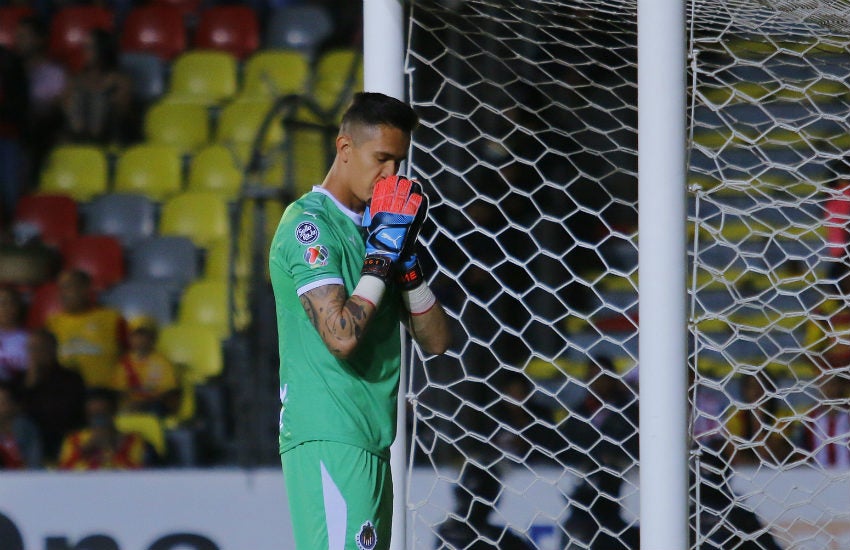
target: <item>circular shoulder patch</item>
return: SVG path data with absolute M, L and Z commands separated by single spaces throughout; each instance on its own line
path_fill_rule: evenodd
M 320 233 L 318 228 L 313 222 L 305 221 L 298 224 L 295 231 L 296 240 L 303 244 L 313 244 L 319 237 Z

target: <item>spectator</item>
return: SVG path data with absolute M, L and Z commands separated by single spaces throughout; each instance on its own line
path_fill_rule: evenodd
M 155 350 L 157 338 L 157 326 L 155 320 L 145 315 L 129 321 L 129 349 L 122 357 L 116 369 L 114 387 L 122 396 L 121 408 L 130 411 L 151 412 L 163 417 L 175 414 L 179 406 L 180 388 L 175 367 L 167 357 Z
M 846 299 L 850 294 L 850 266 L 842 263 L 835 263 L 830 275 L 835 279 L 822 287 L 825 299 L 819 303 L 810 316 L 805 333 L 805 346 L 811 355 L 813 363 L 819 368 L 826 369 L 850 365 L 850 347 L 843 336 L 850 330 L 850 309 L 847 305 Z
M 15 469 L 40 468 L 42 464 L 42 446 L 39 433 L 35 424 L 22 413 L 17 393 L 13 388 L 7 385 L 0 385 L 0 469 Z
M 830 261 L 827 274 L 831 278 L 837 279 L 839 275 L 846 273 L 846 267 L 848 259 L 848 252 L 847 248 L 850 243 L 850 237 L 847 227 L 850 222 L 850 168 L 844 158 L 839 158 L 832 162 L 829 167 L 831 180 L 829 184 L 829 196 L 824 206 L 827 243 Z
M 118 49 L 112 34 L 102 29 L 94 29 L 85 43 L 86 60 L 82 71 L 72 79 L 64 103 L 64 107 L 68 136 L 72 141 L 93 142 L 103 144 L 126 144 L 138 139 L 139 125 L 132 108 L 132 82 L 129 76 L 120 70 L 118 59 Z
M 454 489 L 456 506 L 453 514 L 437 527 L 437 550 L 459 549 L 472 550 L 523 550 L 536 548 L 531 541 L 505 526 L 499 526 L 489 521 L 489 516 L 497 505 L 501 491 L 501 484 L 492 472 L 467 461 L 464 466 L 460 482 Z
M 46 155 L 56 142 L 62 127 L 62 100 L 66 92 L 67 82 L 66 73 L 62 65 L 52 60 L 47 54 L 48 27 L 35 17 L 21 19 L 17 30 L 16 41 L 16 49 L 23 61 L 28 81 L 29 110 L 26 125 L 25 142 L 31 156 L 30 167 L 30 187 L 34 186 L 36 182 Z
M 88 388 L 101 387 L 110 388 L 113 383 L 116 369 L 125 340 L 125 324 L 118 311 L 95 304 L 91 278 L 86 272 L 71 269 L 60 274 L 58 280 L 61 308 L 60 312 L 48 316 L 45 327 L 56 335 L 59 345 L 59 358 L 63 365 L 79 372 L 83 378 Z
M 701 542 L 699 548 L 706 550 L 723 550 L 733 548 L 737 550 L 780 550 L 780 547 L 756 514 L 741 503 L 741 498 L 735 495 L 728 478 L 730 470 L 719 456 L 705 453 L 698 464 L 700 479 L 695 479 L 694 471 L 690 471 L 691 511 L 690 516 L 691 542 L 698 538 Z M 696 537 L 696 525 L 699 525 L 699 537 Z
M 571 444 L 570 449 L 562 455 L 565 462 L 573 464 L 584 472 L 569 498 L 570 514 L 564 523 L 563 548 L 585 548 L 591 550 L 612 550 L 637 548 L 639 539 L 638 527 L 623 520 L 620 494 L 624 480 L 629 471 L 638 464 L 638 404 L 634 392 L 615 372 L 613 362 L 606 356 L 588 360 L 588 390 L 585 400 L 561 425 L 562 434 Z
M 123 433 L 115 427 L 115 416 L 117 409 L 117 396 L 113 391 L 106 389 L 94 389 L 89 392 L 85 403 L 87 423 L 85 428 L 73 432 L 64 438 L 60 454 L 59 468 L 64 470 L 139 469 L 146 465 L 148 452 L 146 444 L 141 436 L 135 433 Z
M 20 294 L 13 287 L 0 287 L 0 383 L 18 384 L 23 377 L 27 364 L 27 354 L 26 350 L 27 334 L 21 327 L 23 304 Z
M 21 194 L 24 175 L 23 151 L 21 145 L 22 134 L 28 109 L 26 75 L 21 59 L 16 53 L 0 45 L 0 217 L 5 224 L 12 219 L 18 198 Z
M 826 373 L 820 384 L 822 398 L 818 400 L 818 404 L 809 411 L 808 416 L 804 421 L 803 442 L 805 448 L 815 463 L 822 467 L 850 469 L 850 395 L 847 374 Z
M 86 392 L 82 377 L 76 372 L 63 368 L 58 361 L 57 352 L 57 343 L 55 335 L 41 328 L 30 334 L 27 344 L 28 358 L 28 365 L 22 387 L 22 401 L 24 410 L 41 431 L 45 461 L 49 464 L 56 463 L 62 441 L 66 434 L 83 426 L 85 422 L 84 407 Z
M 777 389 L 770 376 L 760 373 L 742 375 L 740 379 L 741 399 L 726 422 L 726 428 L 732 444 L 727 447 L 730 463 L 735 464 L 754 464 L 765 463 L 777 465 L 785 462 L 792 454 L 794 447 L 792 443 L 793 435 L 789 429 L 790 425 L 787 420 L 791 413 L 775 395 Z

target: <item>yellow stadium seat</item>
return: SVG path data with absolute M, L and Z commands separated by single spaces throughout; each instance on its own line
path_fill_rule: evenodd
M 233 55 L 223 51 L 205 50 L 189 50 L 173 61 L 168 95 L 176 98 L 189 97 L 210 105 L 216 104 L 234 97 L 238 88 L 237 76 L 238 66 L 237 60 Z
M 189 170 L 187 190 L 192 191 L 204 191 L 216 193 L 228 200 L 234 200 L 238 195 L 244 177 L 237 161 L 236 155 L 228 148 L 220 144 L 213 144 L 202 149 L 193 156 Z
M 187 191 L 171 197 L 165 201 L 162 207 L 159 228 L 159 234 L 165 236 L 179 236 L 188 237 L 197 247 L 205 249 L 217 241 L 227 239 L 230 233 L 230 227 L 227 202 L 225 198 L 215 193 L 198 191 Z
M 215 140 L 216 143 L 228 146 L 240 153 L 242 161 L 246 160 L 246 154 L 255 140 L 258 132 L 272 105 L 269 100 L 239 100 L 231 103 L 222 108 L 219 118 Z M 268 146 L 276 144 L 282 140 L 283 134 L 279 123 L 272 122 L 266 135 L 263 145 Z
M 230 323 L 228 289 L 226 281 L 202 279 L 191 283 L 182 294 L 178 308 L 178 322 L 187 325 L 199 325 L 209 327 L 219 339 L 227 338 L 230 331 Z
M 206 108 L 202 105 L 187 103 L 159 102 L 151 107 L 145 114 L 144 129 L 146 140 L 150 143 L 169 145 L 174 147 L 184 154 L 192 153 L 208 142 L 209 138 L 209 116 Z
M 200 325 L 188 325 L 180 323 L 176 323 L 163 327 L 160 331 L 157 348 L 174 363 L 186 369 L 187 379 L 195 383 L 202 383 L 221 374 L 224 366 L 224 362 L 220 340 L 214 329 Z
M 97 146 L 81 145 L 62 145 L 53 149 L 48 157 L 46 165 L 40 176 L 39 191 L 54 194 L 64 194 L 70 196 L 79 202 L 86 202 L 98 195 L 106 193 L 108 189 L 108 177 L 107 160 L 105 152 Z
M 342 109 L 348 102 L 355 91 L 363 90 L 363 65 L 360 53 L 352 49 L 334 49 L 322 54 L 317 63 L 312 86 L 312 97 L 323 110 L 336 116 L 341 114 Z
M 165 456 L 166 452 L 166 439 L 163 425 L 159 417 L 152 413 L 130 412 L 118 414 L 115 418 L 115 423 L 118 430 L 127 433 L 137 433 L 142 436 L 147 443 L 149 443 L 160 456 Z
M 127 149 L 119 157 L 117 162 L 114 186 L 114 191 L 141 194 L 157 201 L 162 201 L 182 191 L 182 176 L 180 155 L 177 149 L 170 146 L 153 144 L 138 144 Z
M 303 53 L 295 50 L 264 50 L 256 53 L 245 62 L 243 82 L 239 97 L 256 98 L 273 98 L 280 97 L 290 94 L 302 94 L 306 92 L 309 74 L 309 61 Z
M 234 263 L 230 260 L 232 252 L 230 240 L 222 240 L 212 244 L 207 250 L 202 278 L 210 280 L 219 280 L 224 281 L 228 279 L 230 270 Z M 249 273 L 248 259 L 245 254 L 237 254 L 236 270 L 235 275 L 238 279 L 244 280 L 248 277 Z

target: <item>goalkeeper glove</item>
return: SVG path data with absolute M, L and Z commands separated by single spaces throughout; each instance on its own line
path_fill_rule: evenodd
M 391 176 L 381 180 L 376 183 L 370 205 L 366 209 L 361 226 L 367 227 L 366 255 L 360 275 L 371 275 L 387 283 L 394 265 L 404 251 L 410 248 L 411 235 L 415 239 L 418 227 L 411 231 L 413 224 L 422 217 L 417 216 L 423 197 L 422 192 L 414 192 L 414 184 L 409 179 L 399 176 Z M 417 182 L 415 188 L 422 190 Z
M 415 217 L 410 227 L 404 249 L 401 252 L 396 267 L 396 281 L 400 289 L 404 291 L 412 290 L 424 282 L 424 276 L 416 252 L 417 238 L 426 217 L 428 208 L 428 198 L 422 190 L 421 185 L 417 182 L 413 182 L 412 192 L 419 194 L 422 198 Z

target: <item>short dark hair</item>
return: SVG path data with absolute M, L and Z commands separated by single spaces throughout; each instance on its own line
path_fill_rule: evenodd
M 387 95 L 375 92 L 360 92 L 355 94 L 351 103 L 343 115 L 341 127 L 342 131 L 349 131 L 349 127 L 353 125 L 376 126 L 385 125 L 397 128 L 409 134 L 413 131 L 418 124 L 419 119 L 412 107 L 402 101 Z

